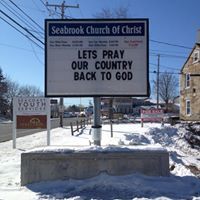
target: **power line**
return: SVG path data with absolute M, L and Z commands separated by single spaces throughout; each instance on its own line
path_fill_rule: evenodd
M 3 46 L 7 47 L 21 50 L 29 52 L 34 52 L 30 49 L 24 48 L 17 46 L 12 45 L 3 43 L 0 43 L 0 46 Z M 2 19 L 1 16 L 0 18 Z M 6 23 L 7 23 L 7 22 L 6 21 Z
M 41 0 L 39 1 L 46 7 L 45 3 Z
M 8 0 L 16 7 L 27 17 L 36 25 L 43 31 L 45 30 L 36 22 L 28 15 L 18 6 L 11 0 Z
M 166 66 L 164 65 L 160 65 L 160 67 L 162 67 L 174 70 L 180 71 L 180 69 L 173 67 Z M 149 63 L 150 65 L 157 66 L 157 64 L 153 63 Z
M 28 5 L 29 6 L 25 5 L 25 7 L 23 4 L 19 3 L 16 4 L 21 8 L 25 8 L 26 10 L 37 11 L 37 12 L 45 14 L 45 10 L 40 10 L 34 7 L 34 8 Z
M 45 8 L 46 8 L 49 13 L 52 12 L 50 10 L 42 0 L 40 0 L 40 1 Z
M 49 13 L 50 14 L 48 15 L 53 17 L 53 15 L 58 15 L 58 13 L 55 9 L 55 11 L 50 10 L 47 5 L 42 1 L 44 0 L 40 0 L 40 1 L 42 4 L 46 9 Z M 47 2 L 47 0 L 46 0 L 46 4 Z M 59 15 L 60 15 L 60 14 L 59 13 Z
M 37 9 L 37 11 L 38 9 L 41 13 L 42 11 L 36 3 L 35 0 L 32 0 L 33 3 Z
M 185 46 L 176 44 L 174 44 L 166 42 L 159 41 L 151 39 L 149 40 L 152 42 L 153 42 L 166 45 L 177 47 L 187 49 L 193 50 L 191 49 L 193 48 Z
M 182 51 L 183 52 L 178 51 L 174 51 L 168 50 L 169 51 L 157 49 L 149 49 L 150 51 L 159 53 L 163 52 L 161 53 L 172 53 L 179 54 L 183 55 L 184 54 L 188 55 L 188 52 L 184 52 Z M 186 51 L 187 51 L 187 50 L 186 49 Z
M 79 8 L 79 4 L 78 4 L 75 6 L 69 5 L 65 5 L 65 1 L 63 1 L 63 3 L 61 5 L 57 4 L 48 4 L 48 0 L 46 3 L 47 8 L 48 7 L 54 7 L 56 11 L 57 8 L 59 8 L 61 12 L 61 18 L 64 19 L 65 15 L 65 9 L 68 8 Z
M 1 1 L 0 4 L 1 4 L 10 12 L 22 22 L 28 27 L 29 27 L 29 31 L 31 31 L 37 33 L 38 35 L 39 36 L 43 38 L 41 35 L 38 34 L 40 34 L 44 35 L 42 34 L 44 33 L 37 30 L 34 30 L 35 26 L 34 29 L 32 26 L 31 28 L 30 22 L 26 19 L 18 12 L 12 8 L 11 9 L 10 5 L 3 0 L 3 4 Z
M 25 31 L 29 34 L 36 40 L 42 44 L 44 45 L 44 42 L 43 42 L 34 35 L 28 30 L 21 25 L 16 21 L 5 13 L 4 11 L 0 10 L 1 13 L 13 22 Z
M 40 48 L 43 49 L 45 49 L 39 45 L 33 40 L 28 36 L 14 26 L 2 17 L 0 16 L 1 19 L 12 27 L 17 31 L 30 40 L 36 45 Z M 0 11 L 1 11 L 1 10 L 0 9 Z
M 177 55 L 173 54 L 175 55 L 171 54 L 166 54 L 162 53 L 158 55 L 162 56 L 160 57 L 166 57 L 177 58 L 182 59 L 186 59 L 189 57 Z M 156 58 L 158 54 L 155 53 L 150 53 L 151 56 L 156 56 Z
M 180 72 L 181 73 L 175 72 L 171 72 L 167 71 L 163 72 L 164 71 L 159 71 L 159 73 L 164 73 L 162 74 L 168 73 L 169 74 L 180 75 L 182 73 Z M 153 74 L 157 74 L 157 71 L 150 71 L 149 73 Z
M 33 43 L 30 43 L 34 54 L 36 58 L 40 64 L 44 65 L 44 64 L 40 59 L 36 53 L 36 52 L 32 44 Z

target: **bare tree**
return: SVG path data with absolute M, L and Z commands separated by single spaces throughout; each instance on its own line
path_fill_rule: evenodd
M 19 82 L 13 81 L 8 77 L 6 77 L 7 89 L 7 91 L 4 96 L 5 96 L 6 101 L 8 106 L 7 109 L 8 110 L 9 110 L 10 115 L 8 116 L 12 117 L 13 103 L 13 97 L 18 96 L 43 96 L 43 92 L 38 88 L 35 86 L 30 85 L 20 86 Z
M 8 77 L 6 78 L 7 82 L 8 88 L 6 95 L 7 100 L 9 103 L 10 104 L 11 104 L 13 97 L 18 95 L 20 86 L 19 85 L 18 83 L 13 81 Z
M 7 99 L 9 113 L 9 117 L 12 117 L 13 106 L 12 101 L 13 103 L 13 97 L 17 96 L 19 91 L 19 87 L 20 87 L 18 83 L 13 81 L 8 77 L 6 77 L 7 87 L 7 93 L 5 95 L 6 101 Z
M 9 78 L 7 76 L 6 80 L 7 84 L 7 92 L 5 96 L 10 105 L 11 104 L 13 97 L 18 96 L 43 96 L 43 93 L 38 87 L 31 85 L 20 86 L 18 82 L 13 81 Z
M 159 89 L 159 95 L 161 99 L 165 102 L 166 111 L 168 111 L 169 107 L 170 100 L 172 103 L 173 101 L 173 100 L 178 94 L 178 78 L 173 74 L 169 72 L 165 71 L 164 73 L 160 74 Z M 158 82 L 154 81 L 154 88 L 156 92 L 157 87 L 157 83 Z
M 21 86 L 19 89 L 18 96 L 43 96 L 43 92 L 37 87 L 32 85 L 24 85 L 26 86 Z
M 0 114 L 6 115 L 5 114 L 7 113 L 8 103 L 5 96 L 7 92 L 8 87 L 7 84 L 6 79 L 1 68 L 0 69 Z
M 108 18 L 106 19 L 113 18 L 128 18 L 128 7 L 120 7 L 114 10 L 110 10 L 109 8 L 104 8 L 98 13 L 93 16 L 96 18 Z

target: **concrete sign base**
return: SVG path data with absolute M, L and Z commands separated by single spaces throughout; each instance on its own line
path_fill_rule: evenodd
M 103 172 L 113 176 L 122 175 L 126 175 L 134 173 L 140 173 L 151 176 L 169 176 L 169 153 L 165 150 L 137 150 L 133 150 L 125 151 L 117 151 L 109 152 L 111 151 L 99 152 L 90 151 L 78 152 L 68 152 L 64 153 L 62 152 L 37 152 L 21 153 L 21 185 L 25 185 L 28 184 L 43 181 L 63 180 L 72 179 L 84 179 L 96 176 Z

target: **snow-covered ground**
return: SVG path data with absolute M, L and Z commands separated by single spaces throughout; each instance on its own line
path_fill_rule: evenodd
M 102 147 L 89 146 L 89 142 L 91 135 L 89 136 L 90 126 L 86 127 L 83 131 L 71 136 L 70 127 L 58 128 L 51 131 L 51 148 L 72 148 L 77 151 L 83 148 L 92 149 L 97 149 L 120 146 L 131 147 L 141 145 L 145 147 L 149 145 L 158 147 L 160 145 L 167 149 L 170 153 L 170 162 L 171 172 L 169 177 L 152 177 L 139 174 L 134 174 L 123 176 L 110 176 L 106 174 L 100 174 L 99 176 L 84 180 L 73 180 L 61 181 L 61 180 L 37 183 L 28 185 L 24 187 L 20 187 L 20 157 L 21 153 L 36 147 L 42 147 L 46 145 L 47 135 L 46 131 L 37 133 L 33 135 L 20 138 L 17 139 L 17 149 L 12 149 L 12 141 L 0 143 L 0 200 L 11 200 L 18 199 L 22 200 L 63 199 L 77 200 L 96 199 L 103 199 L 107 200 L 118 199 L 160 199 L 164 200 L 175 199 L 200 199 L 200 174 L 198 174 L 200 169 L 200 154 L 199 150 L 191 148 L 184 138 L 185 129 L 179 125 L 174 126 L 166 125 L 162 128 L 160 124 L 152 123 L 146 123 L 143 128 L 138 124 L 114 124 L 113 128 L 114 132 L 114 138 L 110 137 L 110 125 L 103 125 L 102 130 Z

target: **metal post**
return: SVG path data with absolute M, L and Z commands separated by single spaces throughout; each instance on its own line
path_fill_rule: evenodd
M 111 130 L 111 137 L 113 137 L 113 123 L 111 118 L 110 122 Z
M 13 106 L 13 120 L 12 129 L 13 127 L 12 133 L 13 145 L 13 149 L 17 148 L 16 147 L 16 132 L 17 134 L 16 125 L 16 114 L 14 109 L 15 109 Z
M 77 129 L 78 133 L 79 131 L 79 121 L 76 121 Z
M 70 122 L 71 130 L 71 135 L 73 136 L 74 135 L 73 132 L 73 124 L 74 123 Z
M 96 145 L 100 146 L 101 144 L 101 131 L 102 125 L 101 127 L 100 111 L 100 97 L 94 97 L 94 122 L 92 128 L 92 137 L 94 144 L 95 145 Z
M 51 127 L 50 114 L 51 110 L 50 112 L 50 99 L 49 98 L 46 100 L 47 104 L 47 111 L 46 116 L 47 114 L 47 146 L 50 146 L 50 133 Z
M 109 101 L 109 116 L 110 120 L 111 132 L 111 137 L 113 137 L 113 126 L 112 122 L 113 118 L 113 97 L 111 97 Z
M 61 97 L 60 100 L 60 108 L 59 112 L 60 118 L 60 127 L 63 127 L 63 117 L 64 107 L 63 102 L 64 104 L 63 99 L 63 97 Z
M 159 79 L 160 67 L 160 56 L 158 53 L 158 59 L 157 72 L 157 110 L 159 107 L 159 87 L 160 87 L 159 83 Z

